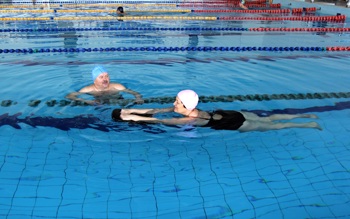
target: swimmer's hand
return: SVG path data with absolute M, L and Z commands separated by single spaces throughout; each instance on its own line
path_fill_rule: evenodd
M 174 108 L 175 107 L 168 107 L 170 108 L 148 109 L 122 109 L 121 112 L 123 114 L 137 114 L 143 116 L 148 117 L 157 113 L 160 113 L 173 112 Z
M 129 114 L 121 113 L 120 116 L 121 119 L 127 121 L 138 121 L 138 119 L 134 117 L 136 116 L 132 114 Z
M 143 104 L 144 102 L 144 100 L 142 98 L 138 97 L 137 97 L 134 102 L 137 104 Z
M 98 105 L 102 105 L 102 103 L 98 100 L 85 100 L 83 101 L 89 105 L 95 106 Z
M 127 121 L 136 121 L 134 122 L 139 121 L 155 121 L 158 119 L 151 117 L 146 117 L 138 115 L 132 114 L 123 113 L 123 111 L 122 109 L 120 116 L 121 119 Z
M 151 109 L 122 109 L 121 112 L 121 114 L 127 115 L 128 114 L 133 114 L 133 113 L 141 115 L 139 114 L 145 114 Z

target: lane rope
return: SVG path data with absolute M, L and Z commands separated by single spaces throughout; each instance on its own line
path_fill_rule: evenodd
M 124 3 L 131 4 L 142 4 L 146 2 L 142 1 L 76 1 L 78 0 L 70 1 L 54 1 L 50 0 L 50 2 L 47 2 L 47 0 L 45 1 L 36 1 L 34 5 L 36 4 L 40 4 L 44 5 L 48 3 L 53 4 L 73 4 L 77 5 L 98 4 L 120 4 Z M 195 4 L 209 3 L 218 4 L 225 4 L 235 2 L 239 2 L 239 0 L 231 1 L 216 1 L 205 0 L 201 1 L 186 1 L 186 3 Z M 150 0 L 145 3 L 147 4 L 176 4 L 180 2 L 178 1 L 154 1 Z M 12 4 L 26 5 L 25 4 L 33 5 L 33 1 L 12 1 Z M 263 4 L 266 3 L 266 0 L 256 0 L 252 3 L 254 3 L 258 4 L 259 3 Z M 0 4 L 8 5 L 8 4 L 4 2 L 0 2 Z
M 6 17 L 0 18 L 0 21 L 46 21 L 55 20 L 59 21 L 68 20 L 78 20 L 82 21 L 91 20 L 99 20 L 103 21 L 112 20 L 124 21 L 131 20 L 218 20 L 218 18 L 213 16 L 193 16 L 189 17 L 181 16 L 126 16 L 122 17 L 106 16 L 86 16 L 84 17 Z
M 43 53 L 73 53 L 96 52 L 129 52 L 133 51 L 158 52 L 182 52 L 187 51 L 210 52 L 218 51 L 225 52 L 235 52 L 258 51 L 277 52 L 288 51 L 293 52 L 301 51 L 306 52 L 313 51 L 317 52 L 330 51 L 350 51 L 350 46 L 309 47 L 253 47 L 209 47 L 211 46 L 205 47 L 157 47 L 149 46 L 147 47 L 118 47 L 96 48 L 49 48 L 31 49 L 33 48 L 25 49 L 0 49 L 0 54 L 7 54 L 20 53 L 24 54 Z
M 74 8 L 85 7 L 83 8 L 90 7 L 94 7 L 92 8 L 101 7 L 105 8 L 108 7 L 120 7 L 118 6 L 125 7 L 177 7 L 177 4 L 150 4 L 146 3 L 138 4 L 129 4 L 125 3 L 119 4 L 93 4 L 53 4 L 49 3 L 50 8 Z M 0 8 L 47 8 L 47 4 L 24 5 L 1 5 L 0 3 Z
M 0 18 L 0 21 L 43 21 L 56 20 L 60 21 L 65 20 L 117 20 L 121 21 L 134 20 L 203 20 L 212 21 L 216 20 L 231 21 L 247 21 L 251 20 L 266 21 L 304 21 L 308 22 L 311 21 L 334 22 L 343 22 L 347 19 L 345 15 L 338 15 L 334 16 L 307 16 L 303 17 L 299 16 L 270 17 L 242 17 L 228 16 L 224 17 L 204 16 L 126 16 L 122 17 L 106 16 L 96 16 L 74 17 L 4 17 Z
M 319 93 L 299 93 L 291 94 L 293 93 L 285 94 L 259 94 L 237 95 L 231 95 L 209 96 L 200 96 L 199 101 L 203 103 L 214 102 L 223 102 L 246 101 L 262 101 L 285 100 L 294 100 L 317 99 L 329 99 L 333 98 L 337 99 L 342 98 L 350 98 L 350 92 L 327 92 Z M 30 100 L 27 105 L 31 107 L 36 107 L 43 103 L 50 107 L 57 106 L 61 107 L 68 106 L 91 106 L 86 103 L 81 101 L 72 101 L 64 99 L 62 100 L 51 100 L 46 101 L 40 100 Z M 143 99 L 145 104 L 152 103 L 166 104 L 174 102 L 174 97 L 158 97 L 154 98 L 147 98 Z M 109 103 L 102 103 L 105 104 L 116 105 L 120 105 L 124 106 L 134 102 L 134 99 L 120 99 L 116 100 L 109 100 Z M 2 100 L 0 106 L 4 107 L 8 107 L 19 104 L 14 100 Z
M 117 9 L 101 9 L 99 10 L 95 9 L 91 10 L 87 9 L 81 10 L 72 9 L 72 10 L 67 9 L 63 10 L 57 9 L 59 10 L 54 9 L 51 9 L 47 10 L 0 10 L 0 13 L 115 13 Z M 161 13 L 190 13 L 194 11 L 190 9 L 157 9 L 141 10 L 137 10 L 131 9 L 127 11 L 130 12 L 142 12 Z
M 72 27 L 70 28 L 39 28 L 35 29 L 29 28 L 12 28 L 0 29 L 0 32 L 19 32 L 17 33 L 23 32 L 27 33 L 28 32 L 65 32 L 70 31 L 74 32 L 79 31 L 241 31 L 264 32 L 350 32 L 350 28 L 320 27 L 308 28 L 290 28 L 282 27 L 268 28 L 264 27 L 246 28 L 237 28 L 233 27 L 229 28 L 229 27 L 224 28 L 210 27 L 168 27 L 170 28 L 164 27 L 160 28 L 144 27 L 123 27 L 117 28 L 119 27 L 101 28 L 97 27 L 89 28 L 76 28 Z
M 169 4 L 160 3 L 156 4 L 148 3 L 145 2 L 141 4 L 136 3 L 132 4 L 125 3 L 117 4 L 110 3 L 112 4 L 54 4 L 50 3 L 49 6 L 51 8 L 68 8 L 91 7 L 95 7 L 93 8 L 100 7 L 120 7 L 118 6 L 127 7 L 210 7 L 208 8 L 213 7 L 219 8 L 224 7 L 239 7 L 239 3 L 184 3 L 180 3 L 176 2 L 173 4 L 169 3 Z M 48 8 L 47 2 L 46 4 L 26 5 L 1 5 L 1 1 L 0 4 L 0 8 Z M 272 4 L 268 5 L 264 4 L 258 4 L 246 3 L 249 7 L 254 8 L 268 8 L 266 7 L 273 8 L 281 8 L 281 4 Z
M 256 14 L 281 14 L 286 15 L 291 14 L 297 14 L 301 15 L 305 10 L 305 12 L 316 11 L 316 8 L 301 8 L 297 9 L 292 9 L 292 11 L 289 9 L 262 9 L 256 10 L 252 9 L 250 10 L 246 10 L 238 9 L 240 10 L 224 9 L 219 10 L 197 9 L 141 9 L 127 9 L 127 12 L 135 12 L 139 13 L 143 12 L 158 13 L 233 13 Z M 116 9 L 63 9 L 65 10 L 59 9 L 43 9 L 41 10 L 0 10 L 0 13 L 34 13 L 38 14 L 51 13 L 116 13 Z

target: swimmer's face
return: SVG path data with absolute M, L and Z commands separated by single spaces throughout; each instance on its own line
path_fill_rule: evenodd
M 109 86 L 110 80 L 109 75 L 106 71 L 105 73 L 101 73 L 95 80 L 94 82 L 97 87 L 108 88 Z
M 124 12 L 124 11 L 122 7 L 118 7 L 117 10 L 117 14 L 123 14 Z
M 185 110 L 186 110 L 185 106 L 184 105 L 180 99 L 178 98 L 180 97 L 176 97 L 176 99 L 173 104 L 174 106 L 174 112 L 176 112 L 180 113 L 184 111 Z

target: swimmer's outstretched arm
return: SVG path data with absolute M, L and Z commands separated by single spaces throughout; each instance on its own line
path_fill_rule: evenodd
M 121 114 L 127 115 L 130 114 L 134 114 L 143 115 L 141 114 L 153 115 L 157 113 L 172 112 L 173 112 L 174 108 L 172 107 L 168 107 L 170 108 L 166 108 L 150 109 L 123 109 L 121 110 Z
M 65 97 L 68 99 L 75 101 L 79 101 L 84 102 L 88 104 L 92 105 L 96 104 L 96 102 L 92 100 L 86 100 L 82 98 L 79 98 L 78 96 L 83 94 L 85 93 L 77 92 L 73 92 L 69 94 Z
M 189 124 L 197 126 L 203 126 L 207 124 L 209 120 L 205 119 L 196 117 L 170 118 L 172 119 L 160 119 L 150 116 L 155 114 L 158 113 L 172 112 L 174 111 L 174 107 L 169 107 L 171 108 L 151 109 L 123 109 L 120 111 L 120 115 L 119 117 L 121 120 L 128 121 L 142 122 L 153 123 L 158 123 L 168 125 L 182 125 Z
M 142 100 L 142 95 L 139 93 L 130 89 L 128 89 L 126 88 L 120 91 L 125 92 L 131 94 L 135 97 L 135 102 L 139 104 L 145 103 L 144 102 L 143 98 Z
M 150 123 L 156 123 L 168 125 L 183 125 L 187 124 L 198 125 L 203 125 L 201 121 L 200 120 L 202 119 L 198 119 L 189 117 L 180 118 L 166 119 L 158 119 L 153 117 L 149 117 L 132 114 L 121 114 L 121 119 L 127 121 L 145 122 Z
M 79 101 L 83 99 L 77 97 L 82 94 L 78 92 L 73 92 L 67 95 L 66 96 L 67 99 L 74 100 L 79 100 Z

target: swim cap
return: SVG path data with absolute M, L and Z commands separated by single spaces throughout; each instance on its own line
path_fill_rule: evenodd
M 107 71 L 101 66 L 96 66 L 92 71 L 92 78 L 94 82 L 95 80 L 99 75 L 103 73 L 107 73 Z
M 199 98 L 197 94 L 192 90 L 183 90 L 179 92 L 178 95 L 177 95 L 182 102 L 186 108 L 186 109 L 191 110 L 195 109 L 198 103 Z
M 117 8 L 117 11 L 121 12 L 119 13 L 124 13 L 123 6 L 122 8 L 121 6 Z

